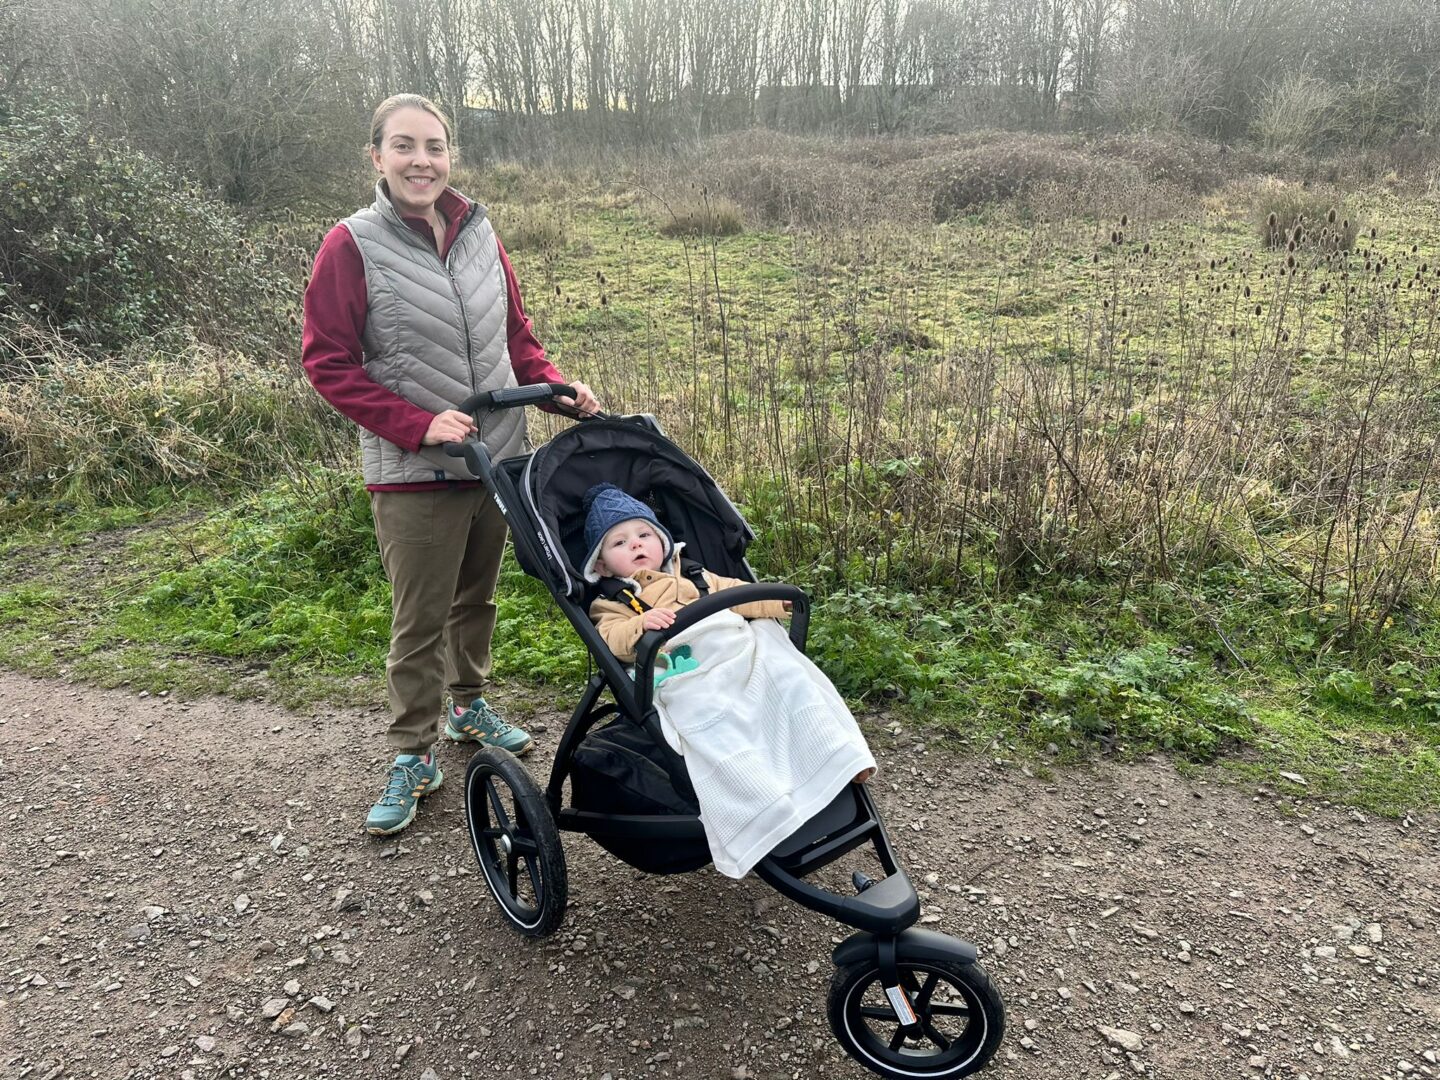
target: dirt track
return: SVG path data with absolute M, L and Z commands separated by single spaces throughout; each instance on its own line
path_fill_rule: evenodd
M 0 836 L 0 1077 L 576 1077 L 859 1078 L 869 1075 L 841 1055 L 824 1019 L 830 948 L 845 930 L 787 902 L 752 877 L 736 884 L 708 870 L 672 879 L 642 876 L 578 837 L 566 836 L 572 904 L 562 929 L 546 942 L 525 942 L 501 925 L 469 849 L 459 795 L 467 749 L 442 746 L 446 782 L 398 843 L 366 839 L 358 826 L 383 777 L 382 716 L 359 710 L 303 716 L 252 703 L 145 698 L 0 673 L 0 781 L 8 800 Z M 1440 1077 L 1440 819 L 1395 822 L 1178 773 L 1161 761 L 1069 771 L 1050 784 L 984 761 L 960 760 L 877 728 L 871 734 L 883 771 L 875 789 L 904 861 L 939 929 L 977 942 L 1009 1005 L 1009 1035 L 988 1075 L 1012 1078 Z M 498 698 L 537 731 L 536 776 L 545 772 L 564 719 Z M 1139 1036 L 1141 1049 L 1127 1054 L 1099 1032 L 1102 1025 Z

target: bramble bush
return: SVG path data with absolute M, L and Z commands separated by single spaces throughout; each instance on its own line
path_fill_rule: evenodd
M 242 221 L 228 206 L 205 195 L 176 173 L 67 113 L 41 107 L 0 123 L 0 234 L 7 238 L 0 252 L 0 302 L 23 313 L 32 324 L 60 332 L 68 341 L 94 352 L 114 352 L 137 339 L 186 326 L 204 343 L 255 349 L 275 336 L 274 305 L 293 294 L 293 284 L 271 267 L 249 237 Z

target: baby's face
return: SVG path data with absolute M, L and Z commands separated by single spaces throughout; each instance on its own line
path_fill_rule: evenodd
M 659 570 L 664 552 L 664 543 L 658 530 L 647 520 L 636 518 L 619 523 L 606 533 L 600 548 L 600 563 L 605 574 L 612 577 L 631 577 L 641 568 Z

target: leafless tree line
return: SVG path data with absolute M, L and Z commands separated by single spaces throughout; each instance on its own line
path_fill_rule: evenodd
M 162 145 L 175 160 L 213 162 L 204 175 L 238 200 L 266 197 L 249 176 L 264 161 L 332 156 L 341 134 L 353 144 L 367 105 L 400 88 L 427 93 L 448 106 L 487 146 L 559 134 L 611 142 L 670 143 L 758 123 L 797 130 L 862 132 L 951 131 L 975 126 L 1184 130 L 1227 141 L 1254 137 L 1278 149 L 1376 145 L 1440 130 L 1440 0 L 282 0 L 58 0 L 46 5 L 0 0 L 0 96 L 58 92 L 112 120 L 143 145 Z

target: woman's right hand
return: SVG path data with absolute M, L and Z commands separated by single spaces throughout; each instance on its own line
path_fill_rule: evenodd
M 433 417 L 422 440 L 422 445 L 431 446 L 447 443 L 460 443 L 469 435 L 478 430 L 472 417 L 456 410 L 446 410 Z
M 676 620 L 675 612 L 662 608 L 651 608 L 642 615 L 642 626 L 647 630 L 663 630 L 672 625 Z

